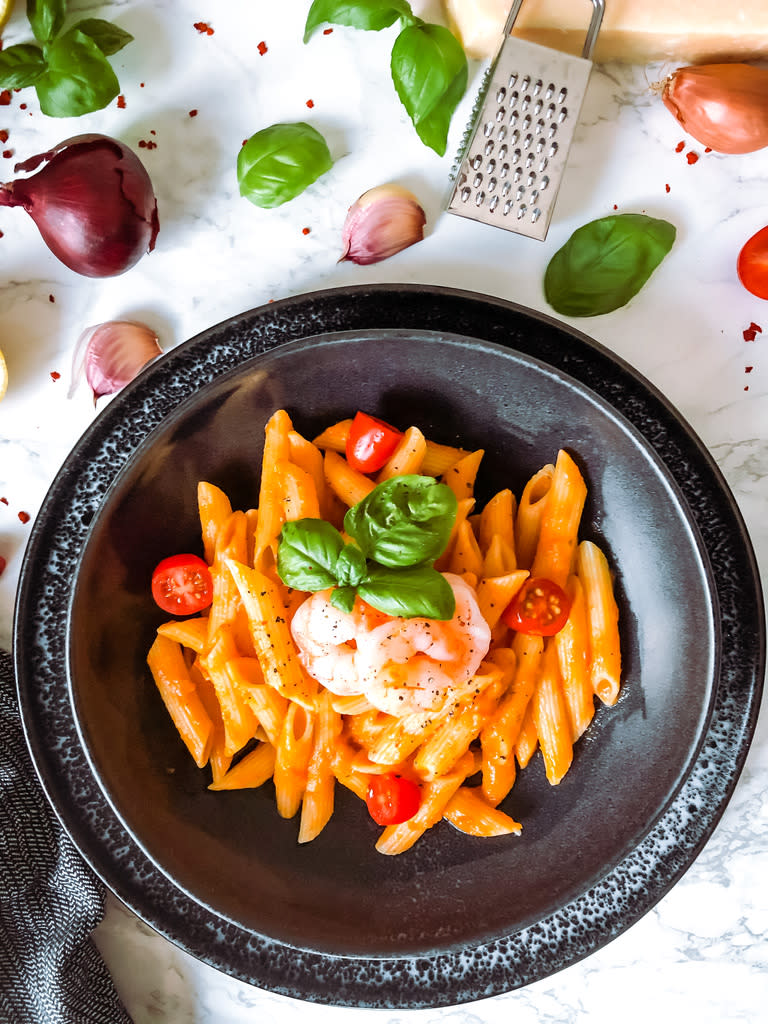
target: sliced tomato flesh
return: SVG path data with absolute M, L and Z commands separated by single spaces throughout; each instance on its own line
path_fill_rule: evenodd
M 211 604 L 213 593 L 213 583 L 210 570 L 206 562 L 198 556 L 190 553 L 184 553 L 171 556 L 162 560 L 156 567 L 152 575 L 151 588 L 154 600 L 163 611 L 175 615 L 187 615 L 200 612 Z
M 362 411 L 358 411 L 353 419 L 346 445 L 346 457 L 349 464 L 358 471 L 367 474 L 375 472 L 382 468 L 393 453 L 402 439 L 402 433 L 393 426 Z
M 551 636 L 560 631 L 567 621 L 572 603 L 568 594 L 555 582 L 543 577 L 527 579 L 502 614 L 503 621 L 511 628 L 519 632 L 536 635 Z
M 369 812 L 374 821 L 380 825 L 389 825 L 401 823 L 413 817 L 418 810 L 421 803 L 421 792 L 419 786 L 411 780 L 394 773 L 385 773 L 372 776 L 367 790 L 366 801 Z

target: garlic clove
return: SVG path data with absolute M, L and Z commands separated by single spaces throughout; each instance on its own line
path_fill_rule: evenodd
M 344 251 L 338 262 L 349 261 L 363 265 L 379 262 L 423 239 L 426 217 L 423 209 L 415 196 L 405 188 L 391 183 L 372 188 L 361 195 L 349 209 L 342 230 L 342 240 Z
M 134 379 L 142 368 L 162 353 L 156 333 L 144 324 L 132 321 L 122 320 L 103 323 L 84 330 L 77 341 L 73 355 L 72 382 L 69 393 L 70 398 L 84 376 L 93 392 L 94 403 L 102 396 L 115 393 Z

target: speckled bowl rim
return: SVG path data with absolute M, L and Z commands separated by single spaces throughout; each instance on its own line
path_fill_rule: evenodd
M 237 978 L 287 996 L 338 1006 L 411 1009 L 459 1004 L 499 994 L 544 978 L 596 951 L 644 915 L 678 880 L 702 849 L 726 807 L 741 772 L 756 725 L 765 668 L 765 618 L 759 577 L 751 543 L 738 507 L 717 466 L 691 428 L 658 391 L 634 369 L 587 336 L 550 317 L 500 299 L 449 288 L 386 284 L 319 291 L 270 303 L 218 324 L 168 353 L 161 362 L 163 375 L 176 369 L 182 381 L 192 367 L 200 387 L 234 367 L 228 336 L 237 335 L 241 362 L 288 341 L 347 330 L 412 329 L 451 332 L 510 347 L 555 368 L 597 393 L 634 426 L 676 481 L 709 556 L 722 617 L 720 668 L 712 714 L 697 755 L 676 797 L 637 846 L 588 891 L 538 923 L 483 946 L 425 956 L 358 959 L 301 951 L 247 931 L 217 916 L 176 888 L 130 838 L 106 800 L 78 741 L 67 685 L 65 609 L 69 598 L 68 586 L 90 523 L 112 482 L 103 475 L 103 456 L 118 434 L 126 458 L 178 403 L 179 393 L 156 394 L 151 366 L 95 419 L 68 457 L 46 497 L 31 533 L 20 579 L 14 627 L 14 647 L 20 706 L 32 757 L 51 802 L 81 853 L 111 890 L 145 922 L 196 957 Z M 63 533 L 56 511 L 75 494 L 81 509 L 82 534 Z M 103 453 L 98 477 L 89 475 L 90 455 Z

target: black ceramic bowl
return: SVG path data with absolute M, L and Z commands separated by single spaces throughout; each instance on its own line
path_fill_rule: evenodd
M 85 856 L 126 904 L 184 948 L 239 977 L 291 995 L 350 1005 L 420 1006 L 459 1002 L 524 984 L 590 952 L 640 916 L 689 864 L 717 821 L 741 768 L 754 727 L 764 661 L 762 604 L 751 548 L 738 512 L 709 456 L 679 417 L 632 371 L 576 332 L 508 304 L 460 293 L 379 288 L 290 299 L 222 324 L 159 360 L 103 412 L 66 462 L 37 521 L 22 577 L 15 642 L 21 700 L 31 748 L 52 800 Z M 471 839 L 441 822 L 405 855 L 388 859 L 373 850 L 377 832 L 362 803 L 342 789 L 330 824 L 312 844 L 297 845 L 297 823 L 278 817 L 271 788 L 212 794 L 175 733 L 145 666 L 155 627 L 164 618 L 151 601 L 148 584 L 153 566 L 169 552 L 200 549 L 195 494 L 201 478 L 219 485 L 243 508 L 256 504 L 265 421 L 283 406 L 306 437 L 361 407 L 403 427 L 415 422 L 433 440 L 486 450 L 477 489 L 481 500 L 503 485 L 515 489 L 566 446 L 580 463 L 590 491 L 581 534 L 602 544 L 617 572 L 625 679 L 618 705 L 598 711 L 561 786 L 548 786 L 538 754 L 503 806 L 524 824 L 521 838 Z

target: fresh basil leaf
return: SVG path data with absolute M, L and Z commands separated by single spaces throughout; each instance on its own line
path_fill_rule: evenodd
M 357 545 L 346 544 L 339 555 L 335 567 L 335 573 L 340 586 L 347 586 L 356 587 L 366 575 L 367 565 L 365 557 Z
M 325 520 L 311 518 L 298 520 L 286 522 L 281 531 L 277 559 L 277 572 L 285 584 L 299 590 L 314 592 L 333 586 L 337 583 L 335 567 L 340 554 L 345 544 L 338 530 Z
M 575 231 L 563 247 L 552 257 L 545 272 L 544 289 L 546 300 L 559 313 L 571 316 L 594 316 L 610 312 L 625 305 L 642 287 L 670 250 L 676 237 L 676 229 L 670 222 L 640 214 L 618 214 L 601 218 L 588 223 Z
M 314 0 L 309 10 L 305 26 L 304 41 L 306 43 L 316 28 L 325 23 L 347 26 L 359 29 L 376 31 L 386 28 L 401 18 L 406 25 L 415 20 L 409 3 L 405 0 Z
M 344 521 L 344 530 L 356 540 L 364 555 L 383 565 L 396 567 L 411 566 L 432 561 L 442 553 L 448 541 L 457 511 L 457 500 L 450 488 L 428 476 L 404 475 L 381 482 L 361 501 L 347 511 Z
M 46 70 L 47 63 L 40 48 L 31 44 L 19 44 L 0 51 L 0 88 L 11 89 L 20 89 L 34 84 Z
M 91 38 L 75 28 L 55 40 L 47 49 L 48 69 L 35 84 L 42 112 L 48 116 L 59 117 L 77 116 L 104 108 L 119 92 L 119 84 L 115 73 L 97 45 Z
M 330 596 L 330 603 L 339 610 L 344 612 L 351 613 L 353 609 L 356 595 L 356 590 L 354 586 L 340 586 L 333 589 Z
M 34 36 L 41 44 L 47 44 L 58 34 L 63 25 L 66 13 L 67 4 L 66 0 L 27 0 L 27 16 Z
M 320 133 L 305 122 L 275 124 L 254 134 L 239 151 L 237 162 L 237 174 L 241 195 L 259 207 L 274 208 L 296 197 L 318 178 L 332 167 L 333 163 L 326 141 Z
M 120 51 L 126 45 L 134 39 L 132 35 L 110 22 L 102 19 L 94 18 L 80 20 L 74 27 L 92 39 L 106 57 Z
M 451 619 L 455 611 L 455 598 L 451 586 L 442 574 L 430 567 L 421 566 L 400 569 L 374 568 L 357 588 L 358 596 L 378 610 L 391 615 L 410 618 L 417 617 L 445 620 Z
M 467 87 L 468 75 L 467 59 L 460 43 L 447 28 L 434 24 L 422 23 L 404 28 L 395 41 L 391 55 L 391 74 L 398 95 L 423 143 L 442 156 L 446 149 L 448 132 L 452 116 Z

